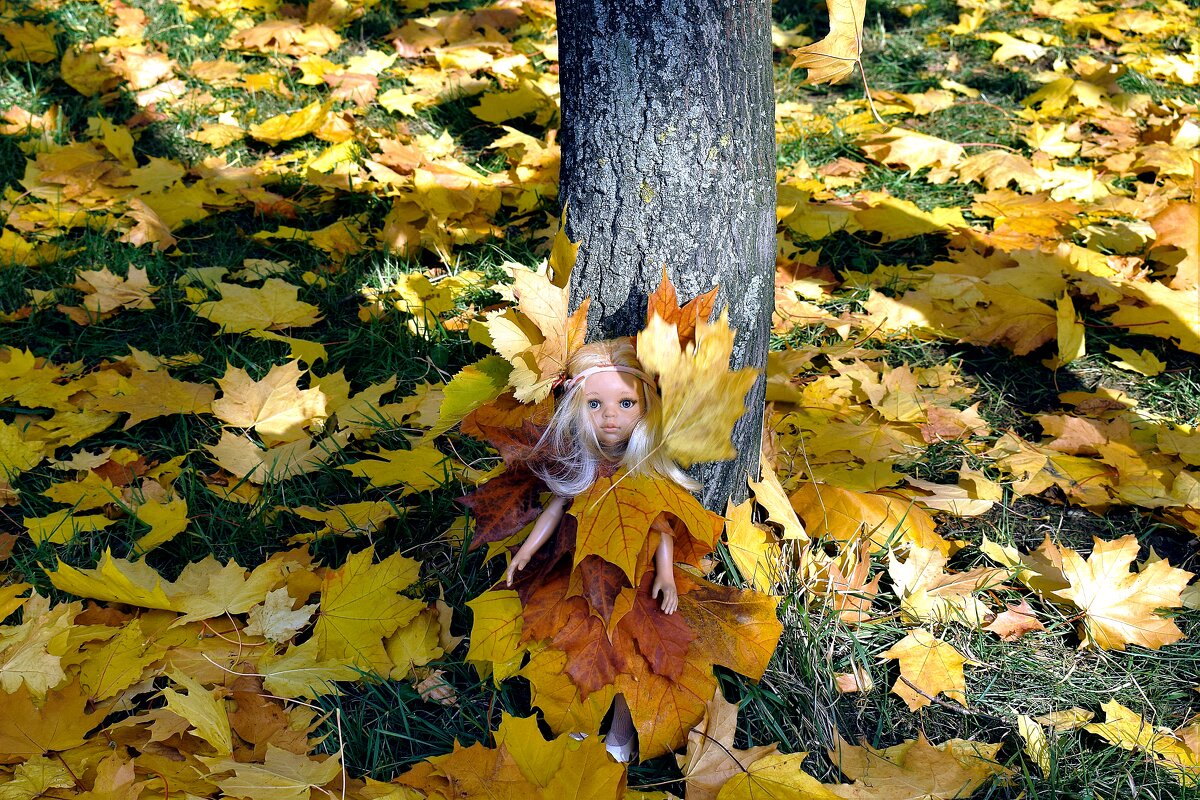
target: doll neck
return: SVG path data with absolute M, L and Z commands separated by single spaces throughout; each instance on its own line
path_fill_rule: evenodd
M 597 466 L 598 474 L 606 477 L 610 476 L 614 473 L 621 467 L 626 448 L 623 444 L 618 448 L 601 448 L 600 458 Z

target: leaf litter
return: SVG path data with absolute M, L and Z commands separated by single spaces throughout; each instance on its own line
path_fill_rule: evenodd
M 520 478 L 464 454 L 465 432 L 480 440 L 535 419 L 567 354 L 582 341 L 582 313 L 569 316 L 563 286 L 574 254 L 548 203 L 557 192 L 557 76 L 552 4 L 531 0 L 454 10 L 409 0 L 386 35 L 347 50 L 354 24 L 380 11 L 372 0 L 283 8 L 274 3 L 183 2 L 183 45 L 159 41 L 147 9 L 103 0 L 101 36 L 65 29 L 44 4 L 0 11 L 6 64 L 58 70 L 52 94 L 24 94 L 4 112 L 0 133 L 24 171 L 1 202 L 0 265 L 32 278 L 4 301 L 3 323 L 23 344 L 0 349 L 0 504 L 9 507 L 0 634 L 0 788 L 18 798 L 65 790 L 131 796 L 314 797 L 482 796 L 495 791 L 624 797 L 629 778 L 595 740 L 567 737 L 583 712 L 558 705 L 572 680 L 609 685 L 570 662 L 579 654 L 513 630 L 513 601 L 502 592 L 450 607 L 420 560 L 375 547 L 414 506 L 446 485 L 512 488 Z M 802 585 L 798 601 L 865 636 L 907 708 L 972 707 L 972 671 L 992 668 L 956 648 L 973 637 L 1057 637 L 1088 652 L 1179 647 L 1179 615 L 1199 605 L 1192 574 L 1126 536 L 1032 547 L 957 538 L 953 517 L 987 516 L 1022 496 L 1104 512 L 1133 507 L 1194 538 L 1200 531 L 1200 433 L 1155 408 L 1139 380 L 1188 369 L 1199 350 L 1195 58 L 1176 43 L 1197 24 L 1195 9 L 1173 2 L 1143 10 L 1068 0 L 1034 2 L 1030 27 L 1000 30 L 1002 11 L 965 0 L 957 23 L 937 26 L 927 43 L 985 42 L 998 69 L 1021 70 L 1037 88 L 1005 113 L 1020 146 L 957 143 L 918 128 L 955 105 L 982 101 L 980 91 L 948 74 L 920 93 L 872 91 L 868 100 L 778 104 L 779 141 L 838 132 L 857 159 L 791 163 L 779 178 L 780 244 L 773 329 L 782 343 L 768 364 L 769 471 L 724 523 L 724 543 L 740 576 L 764 593 Z M 805 754 L 736 746 L 738 712 L 717 694 L 711 666 L 643 625 L 619 661 L 642 657 L 666 697 L 687 697 L 688 713 L 650 722 L 652 753 L 678 750 L 687 796 L 962 797 L 1005 775 L 997 742 L 911 738 L 890 746 L 823 741 L 842 778 L 824 781 L 804 772 Z M 351 774 L 311 701 L 378 676 L 435 687 L 438 662 L 465 659 L 497 681 L 522 674 L 556 739 L 533 719 L 493 715 L 488 739 L 421 762 L 389 784 Z M 345 311 L 318 292 L 371 252 L 417 265 L 358 291 L 357 319 L 367 326 L 398 317 L 410 333 L 436 341 L 460 336 L 496 353 L 425 382 L 361 376 L 334 355 Z M 1052 381 L 1101 366 L 1102 379 L 1065 389 L 1018 430 L 989 422 L 990 399 L 960 361 L 898 363 L 892 346 L 907 339 L 994 350 L 1039 363 Z M 203 508 L 255 509 L 335 466 L 356 482 L 346 502 L 274 508 L 313 525 L 263 551 L 252 568 L 178 547 L 204 530 Z M 1147 758 L 1184 787 L 1200 781 L 1196 718 L 1155 726 L 1165 709 L 1134 711 L 1112 700 L 1100 721 L 1067 725 Z M 670 386 L 739 381 L 721 356 L 663 349 L 653 361 L 677 427 L 670 451 L 685 464 L 718 447 L 728 420 L 696 416 Z M 236 349 L 251 338 L 285 344 L 289 352 L 258 370 L 226 362 L 205 373 L 193 351 L 147 352 L 105 335 L 106 324 L 162 324 L 166 312 Z M 862 5 L 833 3 L 825 40 L 777 29 L 775 40 L 817 84 L 849 76 L 863 55 Z M 850 269 L 822 253 L 840 234 L 879 249 L 921 237 L 941 242 L 937 260 Z M 248 212 L 257 218 L 241 235 L 260 257 L 304 249 L 315 269 L 259 258 L 213 264 L 195 233 Z M 680 609 L 732 634 L 724 667 L 761 675 L 772 650 L 773 598 L 757 635 L 721 626 L 699 598 Z M 681 350 L 714 309 L 679 303 L 665 282 L 645 336 Z M 550 264 L 460 269 L 461 260 L 511 230 L 550 246 Z M 970 205 L 928 208 L 863 181 L 877 168 L 929 186 L 965 186 Z M 56 268 L 98 235 L 198 270 L 81 261 L 67 275 Z M 29 332 L 52 319 L 99 330 L 105 351 L 74 360 Z M 1008 715 L 1034 768 L 1046 772 L 1053 716 Z M 520 505 L 477 522 L 490 559 L 528 522 Z M 165 158 L 151 146 L 157 127 L 173 119 L 199 155 Z M 456 104 L 481 125 L 472 145 L 427 120 Z M 205 433 L 162 450 L 149 432 L 176 418 Z M 937 447 L 957 455 L 936 477 L 914 475 L 914 463 Z M 844 661 L 856 693 L 877 694 L 868 662 Z M 599 607 L 615 633 L 639 608 L 618 598 Z M 328 561 L 298 543 L 368 539 Z M 627 545 L 626 593 L 639 585 L 638 547 Z M 341 215 L 329 209 L 369 197 L 378 211 Z M 609 494 L 610 503 L 644 504 L 632 483 Z M 258 115 L 250 96 L 269 97 L 277 113 Z M 739 590 L 706 582 L 711 601 Z M 87 98 L 87 115 L 63 118 Z

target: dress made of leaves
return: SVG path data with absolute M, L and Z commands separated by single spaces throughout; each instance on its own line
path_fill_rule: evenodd
M 518 674 L 530 681 L 533 701 L 555 733 L 579 731 L 596 733 L 617 692 L 624 694 L 640 737 L 642 757 L 652 757 L 682 746 L 688 730 L 700 721 L 717 685 L 712 666 L 722 665 L 757 680 L 763 674 L 780 634 L 772 596 L 715 584 L 701 577 L 702 559 L 713 549 L 723 527 L 723 518 L 704 509 L 692 495 L 668 479 L 610 470 L 572 502 L 554 535 L 519 575 L 512 589 L 495 588 L 469 603 L 475 615 L 468 658 L 499 680 Z M 525 464 L 515 457 L 508 470 L 463 500 L 476 512 L 478 523 L 473 545 L 509 540 L 539 513 L 542 485 Z M 679 595 L 678 613 L 666 615 L 649 593 L 656 572 L 653 557 L 661 535 L 674 536 L 675 579 Z M 496 442 L 501 452 L 513 453 L 512 443 Z

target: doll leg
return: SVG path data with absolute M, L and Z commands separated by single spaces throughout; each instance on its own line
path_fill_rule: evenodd
M 638 738 L 627 703 L 622 693 L 618 693 L 614 699 L 612 719 L 605 740 L 606 749 L 617 762 L 624 763 L 629 763 L 636 760 L 638 755 Z

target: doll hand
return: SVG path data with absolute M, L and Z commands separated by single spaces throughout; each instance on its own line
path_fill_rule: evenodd
M 529 563 L 530 556 L 518 552 L 513 558 L 508 568 L 506 575 L 506 586 L 511 587 L 513 583 L 514 577 L 516 572 L 523 569 Z
M 668 572 L 657 574 L 650 593 L 652 598 L 661 595 L 661 610 L 668 615 L 673 613 L 678 607 L 678 595 L 673 576 Z

